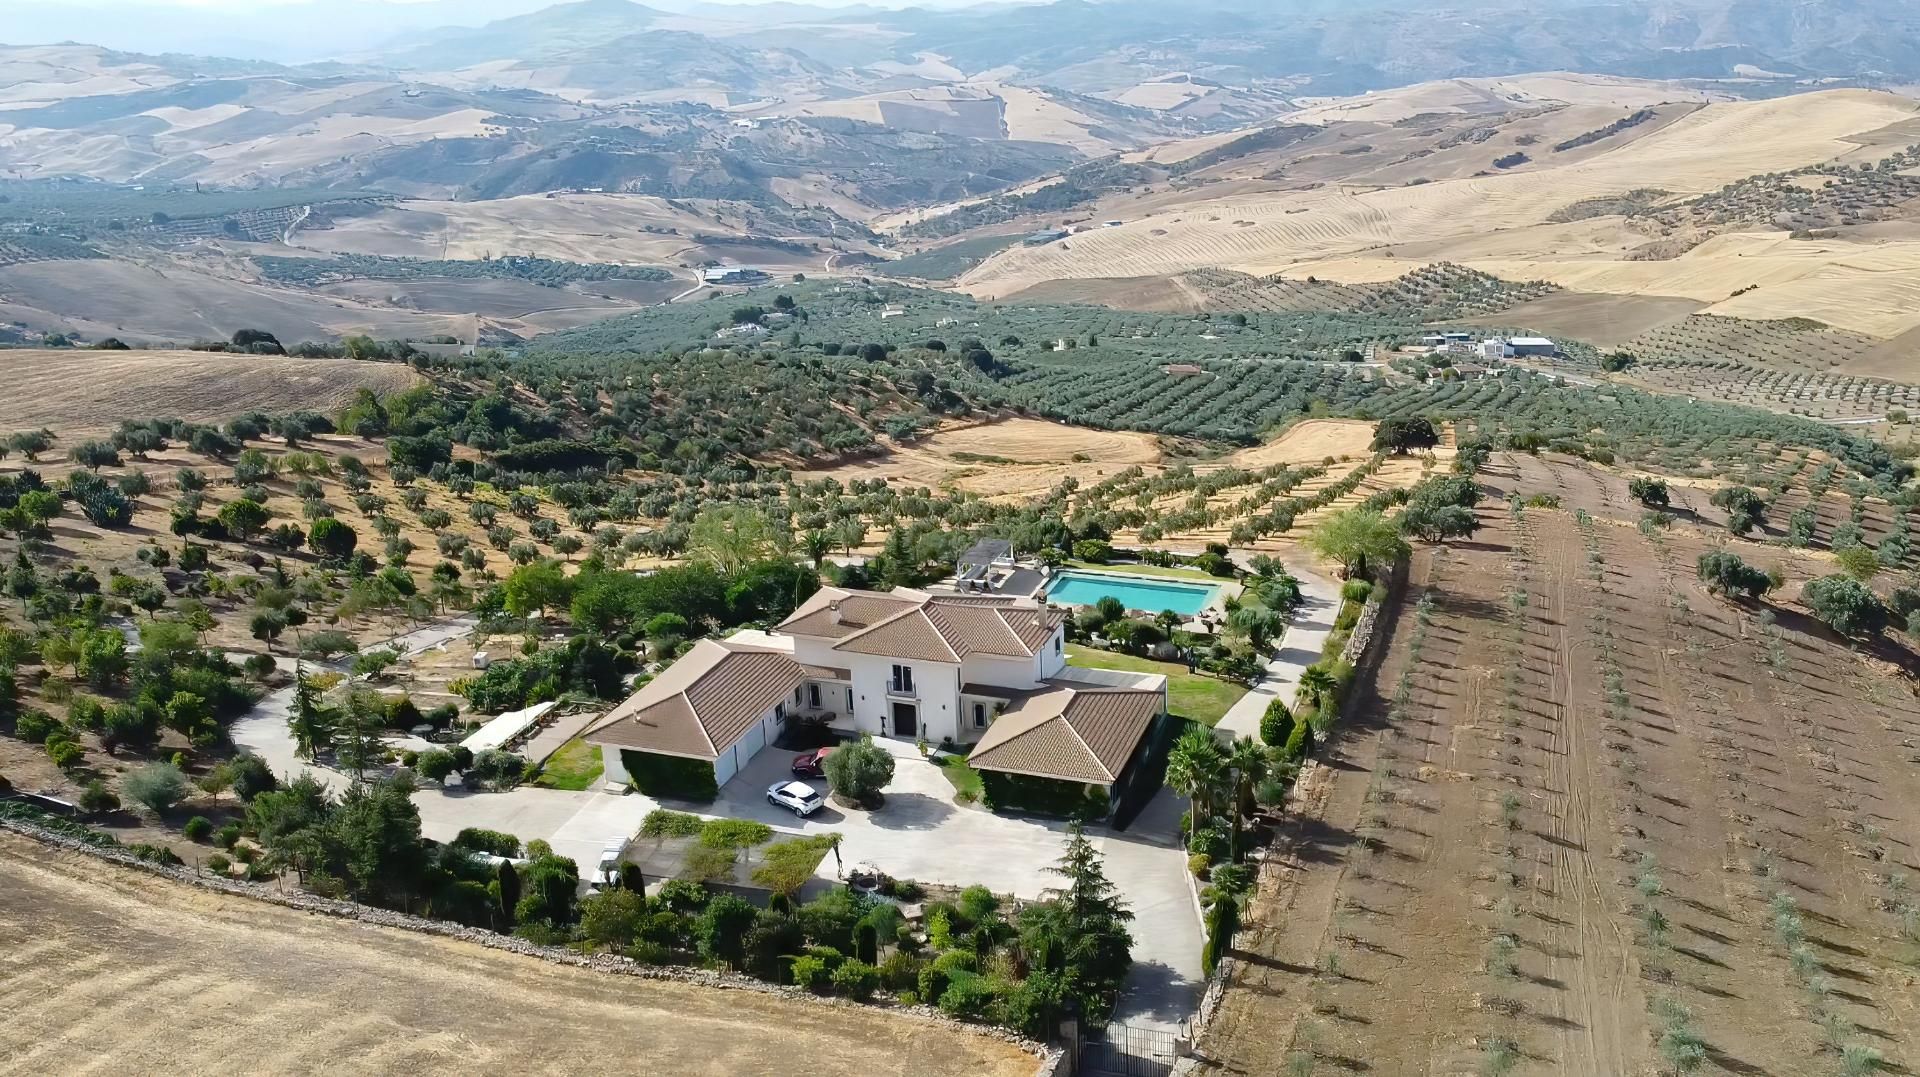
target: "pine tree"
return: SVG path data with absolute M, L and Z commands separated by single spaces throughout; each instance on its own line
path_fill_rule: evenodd
M 320 702 L 318 685 L 297 665 L 289 727 L 296 743 L 296 755 L 310 761 L 332 745 L 333 724 L 331 714 Z
M 1062 915 L 1057 938 L 1069 994 L 1078 997 L 1090 1020 L 1101 1020 L 1131 965 L 1131 938 L 1127 926 L 1135 916 L 1121 901 L 1116 886 L 1106 877 L 1102 858 L 1077 821 L 1070 827 L 1067 847 L 1055 872 L 1069 881 L 1059 904 Z

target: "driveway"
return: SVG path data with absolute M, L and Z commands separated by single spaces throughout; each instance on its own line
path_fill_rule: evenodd
M 794 833 L 840 832 L 844 864 L 870 862 L 894 877 L 950 886 L 984 885 L 994 892 L 1031 900 L 1062 887 L 1064 880 L 1051 870 L 1065 849 L 1066 822 L 1008 816 L 954 803 L 952 787 L 938 766 L 920 757 L 914 744 L 880 738 L 876 743 L 896 755 L 896 770 L 882 809 L 871 813 L 826 806 L 804 820 L 765 801 L 765 790 L 772 782 L 789 779 L 790 753 L 771 748 L 761 752 L 730 781 L 707 813 L 758 820 Z M 1178 820 L 1186 805 L 1165 789 L 1126 833 L 1095 826 L 1087 832 L 1104 857 L 1107 873 L 1134 912 L 1134 967 L 1117 1021 L 1174 1030 L 1195 1011 L 1200 993 L 1203 932 L 1187 880 L 1186 855 L 1177 838 Z M 834 873 L 831 856 L 820 866 L 823 877 Z M 824 791 L 823 779 L 809 783 Z
M 1269 703 L 1277 698 L 1290 707 L 1295 705 L 1301 673 L 1321 658 L 1321 652 L 1340 608 L 1341 591 L 1340 584 L 1311 571 L 1290 566 L 1289 571 L 1300 582 L 1302 599 L 1274 656 L 1268 661 L 1263 679 L 1227 711 L 1215 728 L 1225 736 L 1259 738 L 1260 722 Z

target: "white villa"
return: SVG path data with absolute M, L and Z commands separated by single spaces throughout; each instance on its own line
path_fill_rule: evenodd
M 704 640 L 589 729 L 584 739 L 602 747 L 609 782 L 626 783 L 623 750 L 712 762 L 717 783 L 724 784 L 794 720 L 820 721 L 836 731 L 972 747 L 969 760 L 974 769 L 1113 789 L 1139 754 L 1146 735 L 1167 710 L 1165 677 L 1065 667 L 1065 612 L 1024 596 L 940 593 L 903 589 L 883 593 L 826 587 L 815 593 L 772 632 L 745 632 L 725 641 Z

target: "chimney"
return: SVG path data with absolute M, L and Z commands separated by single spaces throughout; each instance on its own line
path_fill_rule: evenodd
M 843 622 L 843 617 L 839 603 L 835 602 L 828 605 L 827 609 L 830 623 L 834 625 L 841 625 Z

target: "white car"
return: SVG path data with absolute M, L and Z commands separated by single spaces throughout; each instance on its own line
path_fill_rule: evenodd
M 825 803 L 824 796 L 805 783 L 791 780 L 775 783 L 768 788 L 767 797 L 769 804 L 789 809 L 799 816 L 804 817 L 811 814 Z

